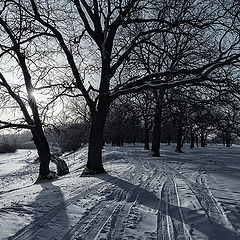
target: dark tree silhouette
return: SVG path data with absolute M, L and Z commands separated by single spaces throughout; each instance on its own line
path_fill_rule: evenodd
M 102 162 L 102 143 L 104 127 L 111 102 L 122 95 L 137 92 L 150 88 L 167 89 L 178 86 L 196 84 L 206 81 L 215 81 L 220 83 L 222 79 L 221 74 L 228 66 L 238 62 L 240 55 L 237 50 L 239 46 L 239 36 L 236 29 L 239 20 L 234 11 L 235 5 L 229 8 L 217 1 L 205 1 L 200 4 L 198 0 L 186 1 L 179 1 L 176 5 L 175 1 L 150 1 L 146 0 L 106 1 L 92 1 L 80 0 L 52 2 L 47 3 L 33 0 L 19 2 L 12 0 L 11 2 L 21 7 L 22 11 L 35 23 L 37 27 L 45 29 L 60 48 L 65 57 L 74 77 L 74 86 L 80 90 L 89 107 L 91 115 L 91 125 L 87 166 L 86 172 L 91 173 L 105 172 Z M 138 51 L 138 46 L 143 46 L 145 50 L 152 46 L 168 58 L 162 58 L 164 63 L 172 58 L 174 62 L 170 65 L 161 63 L 161 68 L 149 72 L 139 64 L 134 51 Z M 188 44 L 175 45 L 181 49 L 173 52 L 174 43 L 171 47 L 162 48 L 158 41 L 164 40 L 170 42 L 183 42 Z M 91 62 L 95 71 L 91 72 L 87 67 L 87 61 L 84 54 Z M 82 62 L 86 62 L 85 67 L 88 71 L 81 70 Z M 148 52 L 143 52 L 143 58 L 147 56 Z M 178 57 L 174 56 L 174 52 L 178 52 Z M 229 39 L 229 34 L 235 36 Z M 90 72 L 90 77 L 85 75 Z

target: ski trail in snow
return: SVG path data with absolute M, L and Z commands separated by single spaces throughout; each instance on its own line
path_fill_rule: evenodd
M 95 239 L 95 235 L 96 237 L 100 231 L 117 207 L 122 203 L 118 202 L 121 201 L 124 197 L 124 191 L 116 190 L 111 195 L 110 199 L 114 197 L 113 201 L 109 200 L 108 198 L 93 207 L 88 214 L 84 214 L 86 215 L 76 223 L 76 225 L 65 234 L 62 239 L 66 240 L 73 239 Z
M 141 190 L 134 193 L 134 190 L 136 190 L 136 187 L 130 191 L 131 196 L 131 200 L 129 203 L 128 197 L 123 203 L 117 210 L 113 215 L 111 220 L 109 224 L 110 226 L 109 233 L 108 231 L 107 239 L 123 239 L 125 231 L 127 220 L 129 218 L 131 210 L 136 203 L 139 202 L 143 191 L 145 189 L 151 184 L 151 182 L 157 178 L 161 179 L 163 174 L 162 172 L 157 171 L 151 174 L 150 172 L 150 175 L 147 180 L 144 181 L 144 184 L 141 184 Z M 141 166 L 145 167 L 144 165 Z
M 132 197 L 132 193 L 134 193 L 135 186 L 128 184 L 123 190 L 119 186 L 124 180 L 116 178 L 115 180 L 114 178 L 110 181 L 112 185 L 110 190 L 111 194 L 107 196 L 105 200 L 102 201 L 91 209 L 88 214 L 87 214 L 75 224 L 75 226 L 68 231 L 63 237 L 63 240 L 77 239 L 96 239 L 98 235 L 103 229 L 103 228 L 108 221 L 113 218 L 113 214 L 123 205 L 123 201 Z M 139 165 L 138 168 L 136 166 L 135 169 L 136 171 L 132 180 L 135 183 L 143 171 L 138 170 L 142 169 Z
M 166 179 L 161 192 L 161 200 L 158 211 L 157 224 L 157 239 L 160 240 L 164 240 L 173 239 L 179 240 L 192 239 L 185 233 L 185 229 L 184 220 L 181 211 L 180 206 L 179 199 L 175 182 L 174 181 L 174 177 L 170 174 Z
M 141 178 L 143 177 L 144 173 L 143 165 L 139 163 L 135 163 L 135 169 L 136 171 L 133 177 L 129 176 L 131 180 L 131 184 L 121 179 L 119 179 L 113 184 L 117 187 L 112 192 L 106 199 L 95 206 L 91 209 L 90 213 L 86 215 L 78 221 L 76 225 L 65 234 L 62 239 L 97 239 L 101 233 L 107 233 L 107 239 L 123 239 L 125 229 L 126 221 L 129 215 L 130 210 L 137 200 L 139 195 L 141 194 L 141 189 L 139 192 L 139 186 L 134 184 L 141 182 Z M 159 176 L 156 171 L 155 174 L 147 179 L 144 184 L 146 186 L 154 179 Z
M 61 180 L 58 185 L 68 197 L 68 200 L 61 199 L 51 205 L 52 207 L 46 205 L 42 212 L 29 203 L 35 203 L 34 197 L 19 202 L 28 206 L 29 212 L 21 218 L 21 215 L 15 214 L 18 219 L 26 219 L 25 224 L 12 227 L 2 217 L 1 228 L 8 239 L 17 239 L 21 240 L 38 239 L 105 239 L 109 240 L 136 239 L 181 240 L 207 239 L 216 240 L 235 240 L 240 239 L 230 221 L 232 220 L 218 201 L 212 186 L 210 171 L 215 171 L 215 165 L 209 161 L 184 159 L 179 155 L 171 154 L 175 157 L 153 159 L 148 152 L 143 152 L 138 148 L 117 150 L 114 148 L 109 154 L 106 150 L 106 168 L 113 176 L 106 174 L 100 175 L 90 179 L 78 178 L 79 170 L 83 168 L 86 151 L 81 152 L 82 156 L 69 157 L 70 165 L 73 173 L 74 181 L 70 181 L 67 176 L 65 181 Z M 1 210 L 6 212 L 7 217 L 11 216 L 9 209 L 17 212 L 19 204 L 12 202 L 9 207 L 5 207 Z M 20 198 L 27 194 L 25 193 L 9 194 L 8 199 L 12 196 Z M 28 177 L 28 173 L 36 169 L 28 169 L 22 180 Z M 18 176 L 18 170 L 11 173 L 10 178 Z M 26 226 L 34 214 L 36 219 Z M 14 191 L 8 185 L 6 193 Z M 6 197 L 4 193 L 0 193 L 0 197 Z M 79 182 L 82 187 L 77 190 Z M 239 221 L 237 214 L 235 222 Z M 9 226 L 9 232 L 7 232 L 6 226 Z M 228 192 L 222 197 L 227 197 Z M 38 188 L 34 196 L 39 192 Z M 13 215 L 11 223 L 14 223 Z M 65 215 L 68 220 L 64 220 Z M 22 225 L 26 227 L 20 229 Z M 32 193 L 31 189 L 27 192 Z
M 178 171 L 174 169 L 173 170 L 176 176 L 180 178 L 184 181 L 195 196 L 201 206 L 205 212 L 211 226 L 212 226 L 215 237 L 216 240 L 220 238 L 229 240 L 231 239 L 235 239 L 237 240 L 236 234 L 231 223 L 226 216 L 223 209 L 217 201 L 213 196 L 209 188 L 207 187 L 206 182 L 206 177 L 202 175 L 205 174 L 205 166 L 202 165 L 199 170 L 199 173 L 196 179 L 196 183 L 186 177 Z
M 158 214 L 157 229 L 157 239 L 165 240 L 170 239 L 191 239 L 191 236 L 189 235 L 187 226 L 184 223 L 184 218 L 182 213 L 176 184 L 174 180 L 176 177 L 181 178 L 192 192 L 195 197 L 205 212 L 209 222 L 213 230 L 214 235 L 214 239 L 220 239 L 237 240 L 234 230 L 230 222 L 227 218 L 223 210 L 220 205 L 213 196 L 208 188 L 205 173 L 205 165 L 200 165 L 199 173 L 196 178 L 196 183 L 192 181 L 179 172 L 179 170 L 182 166 L 182 163 L 180 163 L 175 167 L 170 166 L 172 165 L 166 163 L 165 168 L 166 173 L 168 177 L 167 178 L 162 188 L 161 195 L 161 202 L 159 208 Z
M 104 186 L 106 185 L 106 182 L 101 182 L 96 185 L 91 187 L 91 188 L 84 189 L 79 191 L 79 190 L 74 193 L 74 197 L 70 198 L 62 203 L 58 205 L 51 210 L 44 214 L 39 218 L 35 220 L 24 228 L 18 231 L 15 235 L 10 237 L 9 240 L 11 240 L 20 239 L 18 240 L 27 239 L 33 235 L 45 225 L 68 206 L 74 203 L 85 196 L 93 193 L 98 192 L 99 194 L 99 189 L 104 188 L 105 190 Z

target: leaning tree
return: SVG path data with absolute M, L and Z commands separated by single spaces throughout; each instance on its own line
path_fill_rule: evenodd
M 1 4 L 0 15 L 0 32 L 1 36 L 0 51 L 0 60 L 1 64 L 0 73 L 0 88 L 3 99 L 6 99 L 10 96 L 22 114 L 23 117 L 18 117 L 17 121 L 6 121 L 0 120 L 0 129 L 13 128 L 21 128 L 30 130 L 32 134 L 34 143 L 36 146 L 40 161 L 39 178 L 40 179 L 52 178 L 49 167 L 50 160 L 57 164 L 58 174 L 61 175 L 68 173 L 68 168 L 66 164 L 63 160 L 57 159 L 51 156 L 49 145 L 44 133 L 43 125 L 39 111 L 39 107 L 35 98 L 33 81 L 32 78 L 32 73 L 29 66 L 30 65 L 28 55 L 34 54 L 34 51 L 29 53 L 28 48 L 31 43 L 35 38 L 48 33 L 44 31 L 37 33 L 33 32 L 30 26 L 31 24 L 28 20 L 26 15 L 22 11 L 20 6 L 12 4 L 6 1 Z M 8 73 L 10 72 L 15 72 L 15 75 Z

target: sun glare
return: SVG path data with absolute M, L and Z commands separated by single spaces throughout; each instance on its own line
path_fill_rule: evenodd
M 31 95 L 35 98 L 37 102 L 44 102 L 48 100 L 50 98 L 51 98 L 50 94 L 41 92 L 39 91 L 33 91 Z

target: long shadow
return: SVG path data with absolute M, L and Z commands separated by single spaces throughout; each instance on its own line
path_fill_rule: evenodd
M 182 220 L 179 214 L 175 214 L 173 213 L 180 210 L 183 213 L 189 213 L 193 214 L 195 219 L 203 218 L 203 214 L 198 213 L 197 211 L 189 208 L 184 207 L 180 207 L 172 205 L 157 197 L 154 193 L 147 190 L 141 187 L 119 178 L 108 174 L 100 174 L 95 176 L 118 187 L 127 192 L 130 190 L 130 195 L 127 199 L 128 203 L 137 200 L 142 205 L 152 209 L 155 211 L 158 211 L 160 206 L 168 204 L 168 209 L 169 209 L 168 213 L 164 212 L 163 214 L 168 214 L 171 218 L 175 218 L 174 220 L 181 222 Z M 237 237 L 233 232 L 221 225 L 209 219 L 211 223 L 215 237 L 214 239 L 219 240 L 238 240 L 239 236 Z M 211 231 L 210 225 L 208 229 L 200 225 L 202 224 L 198 224 L 193 227 L 198 231 L 211 238 L 209 235 Z
M 24 239 L 29 240 L 46 239 L 61 239 L 62 234 L 68 230 L 69 226 L 69 220 L 68 216 L 66 212 L 66 208 L 63 194 L 60 187 L 55 185 L 49 181 L 41 181 L 37 184 L 41 185 L 42 189 L 32 204 L 29 206 L 33 208 L 33 221 L 28 225 L 20 230 L 13 236 L 8 239 L 17 239 L 21 240 Z

